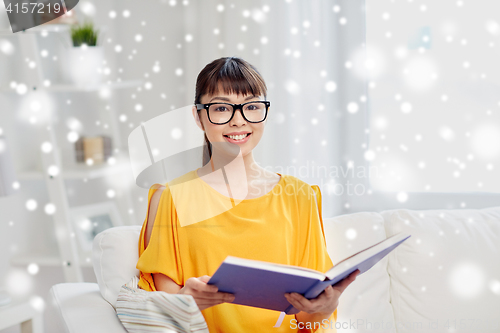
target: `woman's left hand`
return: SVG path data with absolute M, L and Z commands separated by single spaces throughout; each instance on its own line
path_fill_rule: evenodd
M 328 286 L 318 297 L 309 300 L 303 296 L 297 293 L 285 293 L 285 296 L 290 303 L 298 310 L 312 314 L 313 313 L 330 314 L 334 312 L 338 305 L 340 296 L 344 291 L 355 279 L 360 272 L 357 270 L 333 286 Z

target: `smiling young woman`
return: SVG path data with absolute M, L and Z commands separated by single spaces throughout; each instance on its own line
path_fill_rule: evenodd
M 326 320 L 332 328 L 337 317 L 338 299 L 353 277 L 324 292 L 315 300 L 307 300 L 300 295 L 285 296 L 301 313 L 286 316 L 281 327 L 274 327 L 280 314 L 276 311 L 232 304 L 234 297 L 206 283 L 227 255 L 244 258 L 305 267 L 324 272 L 334 266 L 327 252 L 321 213 L 321 193 L 317 185 L 310 185 L 293 176 L 270 172 L 254 162 L 253 151 L 263 136 L 271 102 L 266 100 L 266 85 L 258 71 L 250 64 L 239 58 L 231 57 L 217 59 L 206 66 L 199 74 L 196 85 L 195 104 L 192 109 L 194 119 L 205 135 L 203 165 L 166 184 L 154 184 L 149 191 L 148 200 L 149 208 L 141 232 L 137 267 L 140 271 L 139 288 L 150 291 L 161 291 L 191 295 L 200 309 L 211 332 L 324 332 L 323 328 L 313 324 Z M 252 190 L 237 193 L 233 190 L 241 187 Z M 237 156 L 240 163 L 233 163 Z

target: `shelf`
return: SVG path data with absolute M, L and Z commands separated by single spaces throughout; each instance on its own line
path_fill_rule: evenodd
M 36 26 L 27 30 L 14 33 L 13 33 L 11 29 L 0 29 L 0 36 L 14 36 L 18 34 L 35 33 L 40 33 L 44 31 L 51 32 L 60 32 L 69 31 L 70 29 L 70 25 L 66 24 L 44 24 L 42 25 Z
M 89 166 L 83 163 L 79 164 L 63 165 L 60 175 L 61 175 L 63 179 L 84 179 L 82 178 L 92 179 L 101 177 L 114 175 L 130 169 L 129 160 L 124 154 L 118 154 L 112 157 L 116 158 L 116 163 L 112 165 L 105 163 L 102 164 Z M 49 175 L 39 170 L 27 170 L 25 171 L 21 171 L 17 173 L 17 178 L 20 180 L 40 180 L 45 178 Z
M 61 258 L 56 254 L 21 254 L 13 256 L 10 260 L 11 265 L 27 266 L 30 264 L 34 263 L 40 266 L 51 267 L 62 267 Z M 84 259 L 81 259 L 80 266 L 83 267 L 92 267 L 92 264 L 91 260 L 88 261 Z
M 41 91 L 52 92 L 94 92 L 99 91 L 102 89 L 120 89 L 137 87 L 142 85 L 142 81 L 138 80 L 130 80 L 128 81 L 118 81 L 87 86 L 82 86 L 70 84 L 56 84 L 48 86 L 49 87 L 41 86 L 37 87 L 37 90 Z M 16 93 L 15 88 L 5 87 L 0 87 L 0 92 L 9 93 Z
M 85 253 L 79 245 L 73 243 L 78 240 L 68 240 L 66 236 L 74 227 L 68 217 L 71 213 L 71 208 L 64 199 L 67 195 L 64 180 L 73 179 L 90 179 L 109 176 L 121 176 L 132 177 L 131 164 L 126 150 L 113 149 L 113 152 L 121 151 L 112 155 L 116 162 L 112 164 L 104 163 L 90 166 L 85 163 L 77 163 L 73 153 L 74 147 L 68 147 L 66 142 L 62 150 L 53 127 L 49 133 L 45 133 L 44 139 L 52 143 L 54 151 L 48 156 L 42 156 L 39 152 L 35 154 L 41 161 L 40 165 L 25 165 L 26 170 L 16 173 L 19 180 L 45 181 L 49 199 L 57 207 L 57 211 L 52 215 L 56 240 L 58 247 L 57 251 L 45 247 L 38 253 L 31 252 L 14 255 L 10 259 L 11 264 L 25 266 L 34 263 L 39 265 L 62 269 L 66 282 L 83 282 L 82 267 L 92 267 L 91 253 Z M 55 79 L 47 87 L 43 82 L 48 78 L 41 63 L 36 63 L 40 70 L 34 71 L 27 66 L 23 66 L 23 82 L 18 82 L 26 85 L 27 94 L 35 90 L 49 94 L 56 98 L 72 93 L 88 93 L 99 94 L 103 98 L 107 96 L 117 98 L 110 93 L 114 89 L 139 88 L 143 85 L 143 80 L 123 80 L 115 76 L 101 76 L 102 83 L 81 85 L 69 83 L 64 83 Z M 44 24 L 15 34 L 9 29 L 0 30 L 0 38 L 18 39 L 19 49 L 17 56 L 21 59 L 33 59 L 38 62 L 41 46 L 49 47 L 42 37 L 62 38 L 67 47 L 71 47 L 71 37 L 68 31 L 72 26 L 66 24 Z M 106 114 L 111 124 L 111 130 L 109 134 L 115 143 L 120 144 L 120 126 L 113 110 Z M 0 94 L 18 95 L 17 90 L 11 87 L 10 82 L 20 80 L 17 76 L 4 81 L 0 87 Z M 123 207 L 129 207 L 133 205 L 131 194 L 127 191 L 126 195 L 118 196 L 113 200 L 121 201 Z M 60 168 L 58 175 L 51 179 L 46 169 L 55 164 Z M 78 110 L 83 116 L 86 110 L 83 104 Z M 63 260 L 67 260 L 73 262 L 70 266 L 64 265 Z M 129 215 L 130 220 L 134 221 L 133 209 Z M 73 264 L 79 260 L 79 265 Z M 24 94 L 19 98 L 26 98 Z
M 142 81 L 136 80 L 132 80 L 130 81 L 119 81 L 91 86 L 78 86 L 70 84 L 66 84 L 52 85 L 48 87 L 39 88 L 50 92 L 71 92 L 92 91 L 97 91 L 108 88 L 111 89 L 116 89 L 131 88 L 136 87 L 142 85 Z

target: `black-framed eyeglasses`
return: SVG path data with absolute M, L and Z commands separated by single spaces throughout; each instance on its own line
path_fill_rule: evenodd
M 196 104 L 197 110 L 207 110 L 207 114 L 210 122 L 214 124 L 220 124 L 220 125 L 228 123 L 234 116 L 236 110 L 240 108 L 243 118 L 250 123 L 258 123 L 263 121 L 266 119 L 268 110 L 270 105 L 270 101 L 253 101 L 241 104 L 221 103 L 221 102 L 202 104 Z

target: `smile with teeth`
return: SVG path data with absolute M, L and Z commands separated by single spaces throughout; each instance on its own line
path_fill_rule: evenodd
M 230 138 L 234 140 L 241 140 L 243 139 L 251 133 L 246 133 L 248 134 L 236 135 L 225 135 L 225 136 Z

